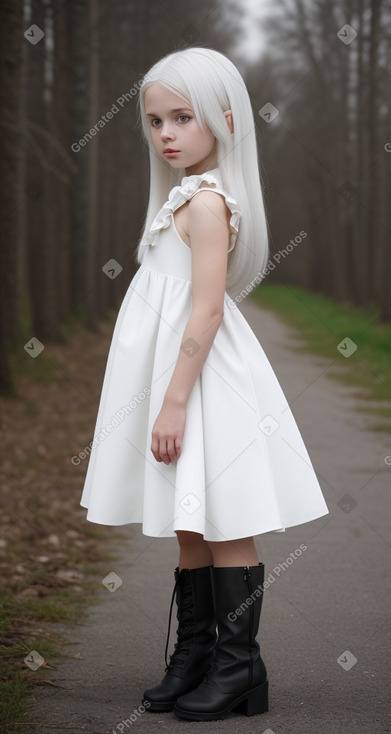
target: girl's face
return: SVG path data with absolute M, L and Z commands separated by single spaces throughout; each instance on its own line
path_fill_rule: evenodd
M 217 167 L 216 139 L 211 130 L 205 124 L 203 133 L 196 120 L 193 109 L 184 100 L 156 82 L 152 84 L 146 89 L 144 97 L 145 109 L 149 124 L 153 145 L 158 155 L 169 163 L 172 168 L 186 168 L 186 175 L 201 173 Z M 171 154 L 165 153 L 169 148 L 177 152 Z

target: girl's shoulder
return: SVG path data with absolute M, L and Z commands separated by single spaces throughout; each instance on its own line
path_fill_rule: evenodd
M 239 230 L 239 226 L 242 213 L 235 199 L 224 189 L 218 169 L 199 174 L 195 174 L 183 177 L 180 183 L 172 188 L 169 193 L 168 198 L 156 215 L 149 229 L 148 233 L 144 233 L 143 244 L 155 244 L 157 240 L 156 237 L 161 229 L 164 229 L 170 226 L 175 211 L 184 204 L 191 201 L 196 194 L 205 190 L 210 190 L 223 195 L 226 204 L 230 212 L 229 226 L 231 234 L 231 240 L 228 252 L 230 252 L 234 247 Z
M 177 208 L 187 201 L 190 202 L 199 194 L 211 191 L 221 195 L 217 198 L 223 197 L 230 214 L 229 221 L 229 227 L 232 234 L 229 252 L 233 249 L 239 230 L 239 226 L 242 213 L 236 201 L 224 187 L 218 169 L 214 169 L 216 170 L 203 173 L 183 177 L 180 185 L 173 188 L 170 193 L 169 202 L 173 204 Z

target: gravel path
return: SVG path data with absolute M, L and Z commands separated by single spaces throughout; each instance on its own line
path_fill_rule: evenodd
M 247 301 L 240 307 L 261 343 L 283 387 L 319 477 L 330 514 L 318 520 L 286 530 L 285 534 L 267 534 L 256 538 L 260 559 L 274 579 L 265 593 L 258 639 L 269 676 L 269 712 L 252 718 L 234 714 L 224 721 L 196 723 L 178 719 L 173 713 L 153 714 L 140 710 L 142 691 L 161 680 L 164 670 L 164 653 L 169 605 L 173 584 L 173 572 L 178 560 L 176 539 L 153 539 L 142 535 L 139 525 L 113 530 L 112 546 L 119 555 L 118 562 L 108 562 L 107 573 L 114 571 L 123 581 L 113 594 L 102 585 L 98 603 L 90 609 L 87 624 L 64 630 L 71 642 L 65 657 L 54 660 L 56 668 L 50 677 L 59 687 L 38 687 L 27 725 L 18 728 L 23 733 L 83 732 L 94 734 L 129 732 L 181 732 L 188 731 L 275 734 L 367 733 L 374 734 L 391 731 L 389 720 L 390 680 L 388 659 L 390 647 L 389 609 L 390 573 L 389 493 L 391 470 L 386 458 L 391 452 L 386 436 L 369 430 L 368 425 L 373 419 L 354 410 L 359 403 L 352 390 L 328 378 L 328 370 L 343 359 L 336 350 L 335 361 L 296 352 L 297 334 L 272 314 Z M 284 571 L 283 562 L 304 542 L 308 549 Z M 175 637 L 176 620 L 173 614 L 171 648 Z

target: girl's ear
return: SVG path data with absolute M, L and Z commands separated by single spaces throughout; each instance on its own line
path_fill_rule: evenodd
M 228 127 L 232 135 L 234 131 L 234 128 L 232 112 L 231 110 L 228 110 L 224 112 L 224 116 L 225 116 Z

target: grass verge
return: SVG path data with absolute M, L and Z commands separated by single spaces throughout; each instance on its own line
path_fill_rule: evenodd
M 99 529 L 93 528 L 93 538 L 88 547 L 88 565 L 75 564 L 71 556 L 60 564 L 62 572 L 68 565 L 69 579 L 77 573 L 77 584 L 57 589 L 54 582 L 58 577 L 53 566 L 45 573 L 31 572 L 21 580 L 0 587 L 0 699 L 2 703 L 0 713 L 0 730 L 11 734 L 32 723 L 28 721 L 28 712 L 36 686 L 57 685 L 50 677 L 55 667 L 55 658 L 66 655 L 67 636 L 51 628 L 57 622 L 66 626 L 82 624 L 86 617 L 87 608 L 98 601 L 96 593 L 109 560 L 116 559 L 102 548 L 102 542 L 112 537 L 106 528 Z M 35 652 L 45 660 L 34 671 L 27 662 L 34 663 L 37 658 Z M 36 592 L 37 596 L 30 597 L 32 592 Z
M 274 311 L 288 324 L 298 329 L 297 340 L 297 350 L 328 357 L 333 361 L 326 372 L 330 377 L 352 387 L 356 387 L 355 396 L 366 400 L 367 404 L 356 408 L 361 412 L 369 413 L 385 420 L 378 420 L 369 427 L 373 430 L 389 433 L 391 425 L 391 325 L 379 322 L 379 307 L 358 308 L 345 304 L 338 303 L 321 295 L 313 293 L 291 285 L 279 284 L 272 285 L 263 283 L 250 296 L 251 300 L 263 307 Z
M 0 494 L 2 510 L 0 516 L 0 730 L 9 734 L 34 728 L 29 715 L 37 687 L 56 685 L 56 657 L 66 655 L 67 627 L 83 623 L 88 607 L 98 599 L 97 591 L 113 557 L 111 552 L 114 529 L 86 522 L 86 512 L 79 504 L 88 461 L 74 465 L 71 458 L 88 446 L 92 439 L 106 361 L 112 333 L 112 323 L 101 323 L 99 332 L 90 332 L 78 326 L 63 343 L 45 343 L 44 351 L 34 359 L 23 349 L 23 338 L 12 362 L 17 394 L 0 398 L 3 461 Z M 35 652 L 45 661 L 34 670 L 24 661 Z M 39 722 L 35 722 L 36 731 L 40 731 Z M 117 530 L 114 538 L 122 537 Z

